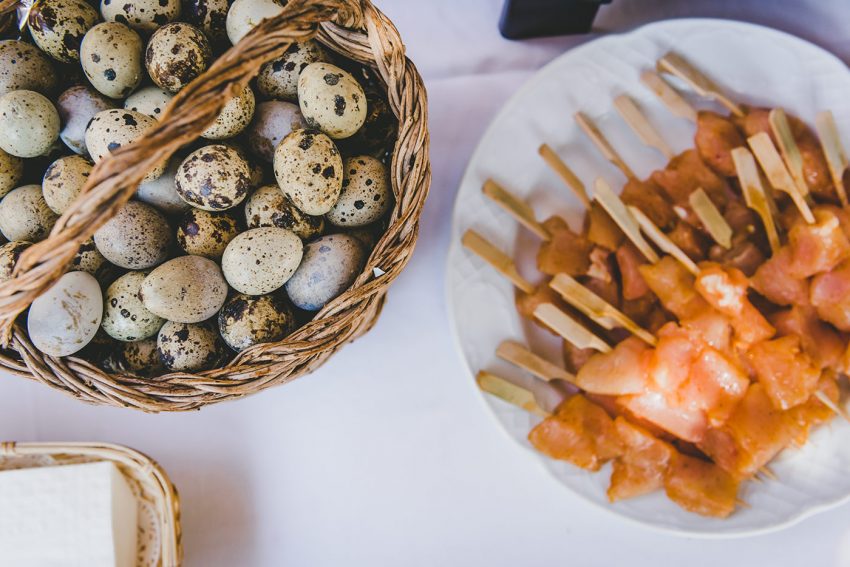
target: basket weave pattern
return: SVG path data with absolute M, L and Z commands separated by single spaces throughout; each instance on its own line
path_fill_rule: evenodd
M 419 218 L 430 184 L 429 144 L 426 91 L 414 65 L 406 57 L 403 43 L 393 24 L 367 0 L 289 0 L 281 15 L 262 22 L 238 44 L 217 59 L 207 71 L 175 96 L 158 124 L 136 143 L 122 147 L 96 165 L 81 195 L 60 218 L 49 237 L 26 250 L 16 266 L 14 278 L 0 285 L 0 332 L 8 350 L 0 354 L 0 368 L 33 378 L 88 402 L 130 407 L 147 411 L 182 411 L 251 394 L 272 386 L 282 384 L 315 370 L 342 346 L 370 329 L 380 312 L 387 289 L 408 262 L 416 242 Z M 317 313 L 314 319 L 282 341 L 257 345 L 242 352 L 225 367 L 194 374 L 174 373 L 151 379 L 105 372 L 83 359 L 72 357 L 54 358 L 35 350 L 17 316 L 65 273 L 79 247 L 129 200 L 145 174 L 185 144 L 195 140 L 216 118 L 227 101 L 242 90 L 265 63 L 282 54 L 291 43 L 314 38 L 342 55 L 373 68 L 386 86 L 390 107 L 400 122 L 389 172 L 395 200 L 388 227 L 353 286 Z M 14 10 L 17 2 L 0 0 L 0 12 Z

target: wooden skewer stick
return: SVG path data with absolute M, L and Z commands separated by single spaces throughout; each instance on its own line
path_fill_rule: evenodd
M 554 380 L 563 380 L 571 383 L 575 383 L 575 376 L 553 363 L 535 354 L 523 345 L 514 341 L 506 340 L 501 343 L 496 351 L 498 357 L 519 367 L 529 372 L 533 375 L 548 382 Z
M 744 116 L 743 110 L 727 96 L 723 92 L 713 81 L 693 67 L 690 63 L 674 52 L 669 52 L 656 62 L 659 71 L 670 73 L 686 83 L 700 96 L 714 100 L 724 106 L 734 115 L 740 117 Z
M 474 230 L 470 229 L 463 234 L 462 243 L 464 246 L 490 265 L 514 284 L 518 288 L 529 295 L 534 292 L 535 286 L 533 285 L 520 275 L 512 259 L 505 253 L 497 248 Z
M 560 336 L 580 349 L 591 348 L 600 352 L 610 352 L 612 348 L 608 344 L 575 320 L 554 305 L 549 303 L 538 305 L 534 312 L 535 318 Z
M 543 417 L 549 417 L 551 414 L 539 406 L 531 392 L 514 384 L 503 378 L 486 371 L 479 371 L 476 377 L 476 382 L 482 390 L 495 396 L 530 413 Z
M 850 416 L 844 409 L 839 406 L 828 397 L 824 392 L 820 390 L 816 390 L 814 394 L 815 397 L 828 408 L 846 421 L 850 422 Z
M 784 161 L 798 189 L 805 198 L 809 199 L 809 189 L 804 177 L 802 157 L 792 132 L 786 115 L 783 109 L 779 108 L 775 108 L 769 112 L 769 122 L 773 133 L 776 139 Z
M 674 257 L 678 261 L 690 272 L 696 277 L 699 273 L 699 269 L 692 259 L 652 222 L 644 213 L 635 207 L 629 207 L 633 216 L 636 218 L 641 228 L 644 232 L 660 249 Z
M 774 254 L 778 251 L 781 245 L 778 232 L 764 187 L 763 187 L 757 166 L 752 154 L 744 147 L 734 149 L 731 153 L 747 205 L 757 213 L 763 222 L 771 249 Z
M 848 160 L 838 132 L 834 117 L 831 111 L 826 110 L 817 114 L 816 119 L 816 127 L 822 148 L 827 161 L 836 191 L 843 207 L 847 207 L 849 203 L 846 189 L 843 178 L 848 164 Z
M 539 154 L 545 161 L 573 191 L 585 207 L 590 210 L 591 202 L 584 185 L 576 175 L 548 144 L 542 144 L 539 148 Z
M 540 238 L 548 241 L 551 237 L 548 231 L 535 218 L 534 212 L 529 204 L 523 200 L 519 198 L 491 179 L 489 179 L 483 184 L 482 192 L 512 216 L 516 220 Z
M 584 286 L 567 274 L 562 273 L 555 276 L 550 283 L 550 287 L 559 293 L 565 300 L 598 324 L 609 330 L 618 326 L 624 328 L 651 346 L 657 345 L 656 337 L 641 327 L 625 314 Z
M 587 116 L 578 111 L 574 116 L 577 123 L 582 130 L 590 139 L 606 159 L 614 165 L 629 179 L 637 179 L 636 175 L 625 162 L 619 154 L 608 141 L 597 127 Z
M 664 140 L 632 98 L 625 94 L 617 96 L 614 100 L 614 105 L 620 115 L 630 128 L 646 146 L 656 149 L 660 152 L 669 160 L 673 158 L 675 154 L 671 148 Z
M 697 119 L 697 111 L 662 77 L 654 71 L 646 70 L 641 75 L 641 80 L 645 86 L 651 90 L 667 108 L 672 114 L 688 120 L 695 123 Z
M 789 171 L 769 135 L 765 131 L 751 137 L 747 141 L 752 151 L 766 175 L 772 187 L 789 195 L 801 213 L 806 222 L 810 224 L 815 222 L 814 216 L 806 200 L 805 196 L 800 190 Z
M 624 204 L 604 179 L 597 178 L 594 185 L 594 197 L 629 239 L 646 258 L 651 263 L 658 263 L 659 257 L 655 251 L 644 238 L 635 219 L 629 212 Z
M 704 227 L 716 242 L 726 249 L 730 249 L 733 230 L 712 201 L 702 188 L 698 188 L 689 195 L 689 203 L 692 208 Z

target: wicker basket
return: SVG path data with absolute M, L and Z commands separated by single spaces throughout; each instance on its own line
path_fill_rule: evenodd
M 127 480 L 140 506 L 138 549 L 138 567 L 175 567 L 181 565 L 182 557 L 179 500 L 176 490 L 163 470 L 155 461 L 136 451 L 119 445 L 74 443 L 23 443 L 5 442 L 0 444 L 0 471 L 7 470 L 104 461 L 114 462 Z
M 59 219 L 49 238 L 26 249 L 16 267 L 14 278 L 0 285 L 0 332 L 7 350 L 0 354 L 0 369 L 28 376 L 88 402 L 140 409 L 146 411 L 183 411 L 251 394 L 292 380 L 315 370 L 343 345 L 366 332 L 373 325 L 381 309 L 387 289 L 408 262 L 416 242 L 419 218 L 430 183 L 429 145 L 426 92 L 414 65 L 405 56 L 404 44 L 393 24 L 367 0 L 290 0 L 280 15 L 262 22 L 238 44 L 225 53 L 201 76 L 177 94 L 157 125 L 136 143 L 122 147 L 95 167 L 81 196 Z M 227 100 L 242 90 L 264 63 L 280 55 L 293 42 L 315 38 L 335 52 L 370 67 L 386 86 L 389 104 L 399 121 L 397 139 L 389 171 L 395 200 L 386 231 L 374 249 L 364 269 L 351 288 L 317 313 L 314 319 L 281 342 L 257 345 L 244 351 L 224 367 L 195 374 L 174 373 L 151 379 L 125 374 L 108 374 L 89 362 L 75 357 L 53 358 L 35 349 L 17 318 L 36 298 L 64 274 L 79 246 L 126 203 L 147 171 L 199 136 L 215 120 Z M 16 2 L 0 0 L 0 12 L 15 9 Z

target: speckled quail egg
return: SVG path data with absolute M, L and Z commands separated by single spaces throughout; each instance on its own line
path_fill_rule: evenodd
M 170 101 L 174 95 L 156 86 L 149 86 L 140 89 L 131 95 L 125 100 L 124 107 L 126 109 L 132 110 L 156 119 L 160 119 Z
M 0 149 L 0 197 L 5 196 L 10 191 L 16 187 L 23 176 L 24 170 L 24 159 L 12 155 Z
M 347 230 L 345 233 L 357 239 L 367 252 L 373 249 L 386 231 L 386 226 L 385 222 L 377 222 L 372 224 Z
M 216 120 L 209 128 L 202 133 L 202 137 L 211 140 L 221 140 L 233 137 L 245 130 L 251 122 L 255 109 L 255 96 L 250 87 L 246 87 L 239 95 L 232 98 L 227 102 Z
M 104 20 L 119 22 L 141 32 L 151 32 L 163 25 L 175 20 L 181 15 L 181 0 L 101 0 L 100 10 Z
M 18 40 L 1 40 L 0 45 L 0 95 L 17 90 L 30 90 L 49 95 L 55 88 L 57 83 L 57 78 L 54 68 L 50 61 L 39 49 L 32 45 Z
M 58 138 L 60 126 L 59 114 L 52 102 L 42 95 L 33 91 L 20 90 L 11 92 L 0 97 L 0 148 L 16 157 L 30 158 L 46 154 L 51 148 Z
M 243 201 L 251 189 L 251 172 L 248 164 L 233 147 L 221 144 L 216 144 L 203 147 L 190 154 L 181 164 L 176 175 L 176 189 L 181 198 L 194 207 L 209 211 L 220 211 L 234 207 Z
M 113 266 L 107 262 L 106 258 L 98 251 L 93 238 L 90 238 L 81 245 L 77 253 L 72 260 L 71 270 L 76 271 L 82 271 L 90 274 L 100 281 L 110 270 Z
M 109 336 L 121 341 L 135 341 L 149 338 L 155 336 L 166 320 L 147 310 L 140 297 L 140 290 L 143 282 L 148 274 L 141 271 L 131 271 L 118 278 L 106 289 L 102 327 Z
M 366 225 L 376 221 L 388 210 L 392 202 L 392 198 L 388 176 L 386 168 L 382 162 L 370 156 L 347 157 L 344 163 L 344 172 L 343 187 L 340 197 L 332 209 L 326 215 L 327 220 L 333 224 L 339 226 L 357 227 Z
M 100 19 L 96 10 L 83 0 L 37 0 L 31 7 L 28 18 L 28 25 L 32 38 L 40 49 L 58 61 L 66 63 L 70 63 L 80 60 L 80 44 L 87 31 L 97 23 Z
M 56 105 L 63 126 L 60 132 L 60 137 L 67 147 L 76 153 L 82 155 L 87 153 L 85 141 L 85 133 L 88 126 L 94 116 L 102 111 L 114 108 L 114 103 L 93 89 L 82 85 L 77 85 L 68 89 L 61 94 Z
M 93 166 L 92 162 L 81 156 L 73 155 L 61 158 L 52 163 L 46 170 L 42 183 L 42 189 L 46 203 L 56 214 L 62 214 L 78 196 L 89 177 Z
M 235 216 L 228 212 L 214 213 L 198 209 L 191 209 L 183 215 L 177 224 L 177 241 L 181 248 L 188 254 L 202 256 L 214 259 L 220 258 L 228 244 L 239 232 L 238 222 Z
M 363 126 L 367 113 L 367 102 L 363 88 L 347 71 L 328 63 L 319 62 L 308 65 L 299 76 L 298 97 L 302 113 L 309 125 L 324 132 L 334 139 L 349 138 Z
M 87 32 L 81 45 L 80 58 L 83 70 L 94 88 L 106 96 L 114 99 L 125 98 L 139 85 L 143 77 L 142 62 L 142 41 L 138 33 L 123 24 L 116 22 L 105 22 L 96 25 Z
M 216 329 L 209 322 L 194 324 L 167 322 L 160 331 L 157 338 L 157 348 L 160 359 L 168 370 L 179 372 L 192 372 L 206 370 L 217 366 L 227 357 L 227 350 Z
M 48 206 L 44 199 L 40 185 L 33 184 L 20 187 L 13 190 L 0 201 L 0 232 L 10 241 L 22 241 L 37 242 L 47 237 L 54 225 L 58 217 Z
M 69 272 L 64 275 L 50 288 L 43 294 L 35 299 L 30 308 L 27 321 L 28 327 L 28 336 L 37 349 L 49 355 L 59 357 L 74 354 L 87 345 L 97 333 L 102 318 L 103 304 L 100 286 L 93 276 L 84 272 Z
M 97 248 L 106 259 L 119 267 L 136 270 L 150 268 L 163 262 L 168 256 L 172 241 L 171 230 L 165 217 L 153 207 L 137 201 L 129 201 L 118 213 L 95 232 L 94 237 Z
M 121 351 L 121 356 L 122 366 L 128 371 L 144 375 L 151 375 L 164 369 L 157 348 L 157 342 L 156 338 L 145 339 L 145 340 L 123 343 L 123 347 Z
M 302 241 L 291 231 L 275 227 L 262 227 L 248 230 L 235 237 L 226 248 L 221 261 L 222 270 L 227 281 L 232 287 L 241 293 L 249 295 L 260 295 L 270 293 L 284 285 L 300 264 L 303 252 Z
M 337 201 L 341 192 L 343 175 L 342 170 L 343 162 L 338 150 L 331 139 L 318 131 L 301 129 L 294 131 L 283 139 L 275 151 L 274 166 L 275 177 L 282 190 L 303 213 L 317 216 L 327 213 Z
M 188 210 L 192 207 L 182 199 L 177 192 L 175 179 L 182 160 L 177 157 L 172 157 L 167 166 L 164 173 L 157 179 L 141 183 L 137 189 L 135 195 L 138 200 L 153 206 L 169 215 L 176 215 Z
M 99 162 L 105 157 L 122 146 L 131 144 L 144 135 L 146 131 L 156 125 L 156 120 L 144 114 L 130 110 L 122 109 L 111 109 L 99 113 L 93 118 L 86 131 L 85 137 L 87 149 L 95 163 Z M 147 174 L 144 181 L 149 181 L 157 178 L 163 174 L 168 161 L 165 161 Z
M 235 0 L 231 5 L 226 18 L 226 33 L 231 43 L 235 45 L 248 33 L 263 20 L 277 15 L 282 11 L 287 0 Z
M 300 109 L 296 104 L 279 101 L 267 101 L 257 105 L 253 120 L 246 133 L 248 146 L 252 153 L 267 162 L 273 162 L 275 150 L 279 143 L 294 130 L 307 128 L 306 122 L 301 114 Z
M 259 163 L 247 152 L 242 144 L 234 139 L 218 142 L 234 149 L 244 161 L 248 164 L 250 171 L 251 187 L 257 187 L 262 185 L 265 179 L 265 168 Z
M 0 246 L 0 282 L 4 282 L 11 279 L 14 268 L 23 251 L 32 245 L 32 242 L 20 241 L 12 241 Z
M 150 39 L 145 52 L 145 65 L 152 80 L 160 87 L 173 93 L 177 92 L 205 71 L 211 63 L 212 57 L 211 46 L 202 31 L 187 23 L 175 22 L 164 26 L 157 30 Z
M 303 261 L 295 273 L 286 284 L 286 290 L 293 304 L 301 309 L 309 311 L 317 311 L 348 289 L 363 269 L 367 258 L 361 243 L 355 237 L 345 234 L 337 234 L 324 236 L 306 245 Z
M 229 299 L 218 314 L 218 325 L 220 334 L 229 347 L 236 351 L 240 351 L 257 344 L 279 341 L 291 333 L 295 328 L 295 319 L 287 297 L 284 293 L 279 292 L 274 294 L 254 296 L 238 294 Z
M 220 267 L 212 260 L 198 256 L 180 256 L 165 263 L 152 271 L 142 284 L 141 291 L 142 300 L 146 308 L 155 314 L 173 321 L 188 323 L 196 323 L 213 317 L 225 302 L 228 292 L 228 288 Z
M 183 18 L 189 23 L 202 30 L 211 42 L 218 43 L 227 39 L 226 20 L 229 7 L 229 0 L 184 0 L 183 5 Z
M 305 241 L 309 240 L 322 234 L 325 225 L 324 217 L 308 215 L 300 211 L 288 197 L 284 195 L 277 185 L 268 185 L 258 188 L 245 202 L 245 215 L 247 227 L 252 228 L 273 226 L 290 230 Z
M 257 89 L 265 96 L 269 98 L 296 102 L 298 98 L 298 80 L 301 72 L 309 65 L 313 63 L 328 60 L 328 53 L 315 39 L 300 43 L 293 43 L 282 56 L 263 65 L 257 77 Z

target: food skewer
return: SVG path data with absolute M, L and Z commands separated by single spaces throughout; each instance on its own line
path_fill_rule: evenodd
M 699 269 L 695 262 L 680 248 L 671 240 L 639 209 L 635 207 L 629 207 L 631 214 L 636 218 L 639 225 L 645 234 L 664 252 L 672 256 L 692 274 L 695 276 L 699 274 Z
M 758 168 L 752 154 L 743 146 L 732 151 L 732 156 L 747 206 L 755 211 L 761 219 L 765 228 L 771 250 L 774 254 L 778 251 L 781 244 L 768 197 L 763 186 Z
M 668 52 L 657 61 L 657 67 L 659 71 L 666 72 L 678 78 L 684 82 L 700 96 L 714 100 L 724 106 L 734 115 L 740 117 L 744 116 L 743 109 L 723 93 L 719 86 L 695 68 L 683 58 L 674 52 Z
M 541 223 L 536 220 L 534 213 L 530 205 L 523 200 L 520 199 L 490 178 L 484 184 L 482 189 L 483 193 L 501 207 L 523 226 L 545 241 L 549 240 L 551 236 Z
M 702 188 L 697 188 L 689 197 L 689 204 L 706 230 L 717 243 L 727 250 L 731 248 L 732 242 L 733 230 L 711 199 Z
M 575 383 L 575 376 L 557 365 L 535 354 L 522 344 L 514 341 L 506 340 L 501 343 L 496 351 L 496 355 L 500 358 L 514 365 L 527 371 L 533 375 L 545 381 L 549 382 L 553 380 L 562 380 L 571 383 Z
M 656 263 L 659 259 L 658 255 L 645 239 L 641 233 L 637 223 L 620 198 L 613 191 L 609 184 L 601 178 L 596 178 L 594 185 L 594 197 L 640 252 L 652 263 Z
M 609 344 L 551 303 L 545 303 L 535 307 L 534 314 L 535 318 L 554 332 L 580 349 L 591 348 L 600 352 L 609 352 L 613 349 Z
M 551 414 L 542 408 L 537 402 L 532 392 L 520 387 L 505 379 L 492 373 L 482 370 L 477 373 L 476 377 L 476 381 L 480 389 L 524 410 L 535 415 L 542 417 L 549 417 Z
M 840 139 L 832 111 L 824 111 L 817 114 L 816 119 L 816 129 L 830 172 L 838 196 L 843 207 L 847 207 L 849 203 L 846 189 L 843 178 L 848 165 L 846 154 Z
M 591 201 L 584 185 L 571 169 L 561 160 L 557 154 L 549 145 L 544 143 L 539 148 L 539 154 L 545 161 L 573 191 L 587 210 L 591 208 Z
M 769 122 L 773 133 L 776 139 L 784 161 L 799 191 L 806 199 L 811 199 L 810 195 L 803 171 L 803 159 L 795 140 L 785 113 L 783 109 L 779 108 L 775 108 L 769 112 Z
M 646 70 L 641 73 L 641 82 L 654 93 L 669 111 L 676 116 L 683 118 L 695 123 L 697 119 L 697 112 L 689 102 L 682 97 L 680 93 L 673 88 L 664 78 L 654 71 L 650 70 Z
M 462 241 L 463 246 L 470 250 L 486 262 L 498 272 L 504 276 L 523 292 L 530 294 L 534 292 L 535 286 L 520 275 L 512 258 L 487 240 L 474 230 L 470 229 L 463 234 Z
M 671 148 L 664 140 L 632 98 L 625 94 L 621 94 L 614 99 L 614 105 L 620 115 L 632 130 L 644 144 L 659 151 L 669 160 L 675 156 L 675 152 Z
M 789 195 L 807 223 L 811 224 L 816 221 L 804 195 L 800 190 L 786 166 L 768 134 L 763 132 L 746 139 L 748 143 L 772 187 Z
M 620 170 L 625 175 L 627 179 L 638 179 L 635 174 L 604 136 L 598 128 L 586 115 L 581 112 L 576 112 L 574 118 L 581 129 L 595 145 L 603 156 Z

